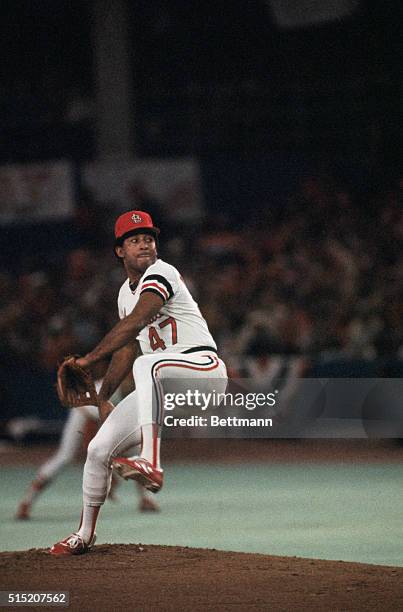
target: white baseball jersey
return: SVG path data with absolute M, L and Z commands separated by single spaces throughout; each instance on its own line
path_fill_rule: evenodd
M 217 349 L 216 344 L 211 335 L 206 322 L 180 274 L 176 268 L 158 258 L 144 273 L 136 287 L 131 286 L 128 278 L 120 289 L 118 300 L 119 315 L 121 319 L 130 314 L 136 305 L 141 294 L 147 292 L 153 292 L 160 296 L 164 302 L 157 319 L 142 330 L 137 337 L 143 354 L 153 353 L 166 351 L 170 353 L 180 353 L 199 346 Z

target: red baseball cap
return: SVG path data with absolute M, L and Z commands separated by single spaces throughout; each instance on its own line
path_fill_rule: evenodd
M 148 233 L 152 235 L 156 238 L 160 232 L 159 228 L 155 227 L 151 217 L 147 212 L 134 210 L 121 214 L 115 222 L 115 241 L 116 245 L 122 244 L 125 239 L 131 235 L 138 233 Z

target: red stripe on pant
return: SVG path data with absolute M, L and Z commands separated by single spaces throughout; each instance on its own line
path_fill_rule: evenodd
M 158 424 L 153 424 L 153 460 L 152 464 L 155 469 L 157 466 L 157 462 L 158 442 L 158 435 L 159 429 Z
M 218 360 L 215 355 L 210 357 L 214 360 L 214 365 L 209 367 L 205 367 L 209 364 L 206 364 L 204 367 L 201 363 L 201 367 L 196 367 L 185 362 L 185 363 L 180 364 L 176 361 L 169 362 L 169 361 L 158 366 L 155 370 L 155 378 L 161 368 L 167 367 L 176 367 L 198 371 L 211 371 L 215 369 L 220 365 Z M 162 407 L 160 419 L 159 416 L 159 410 L 157 413 L 157 421 L 160 421 L 162 425 L 163 417 L 163 400 L 161 396 L 157 398 L 159 403 Z
M 211 371 L 219 367 L 219 362 L 216 356 L 212 356 L 212 358 L 215 362 L 213 366 L 208 367 L 204 366 L 200 367 L 196 367 L 187 363 L 179 364 L 176 362 L 167 362 L 160 365 L 155 369 L 155 378 L 161 368 L 168 367 L 176 367 L 198 371 Z M 158 424 L 153 424 L 153 467 L 156 467 L 156 462 L 158 438 L 159 427 Z M 163 420 L 163 402 L 162 398 L 158 398 L 162 408 L 161 423 Z
M 156 375 L 158 373 L 160 369 L 170 366 L 171 367 L 176 367 L 194 370 L 199 371 L 210 371 L 217 368 L 219 365 L 218 359 L 215 357 L 212 358 L 215 360 L 215 365 L 214 365 L 210 367 L 195 367 L 191 365 L 187 364 L 178 364 L 177 362 L 165 363 L 158 366 L 155 371 Z

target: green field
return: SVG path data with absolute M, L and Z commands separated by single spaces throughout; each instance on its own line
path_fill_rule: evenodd
M 178 545 L 281 555 L 353 561 L 387 565 L 403 566 L 402 528 L 403 495 L 402 490 L 403 467 L 399 465 L 303 465 L 287 464 L 267 465 L 261 464 L 226 465 L 172 464 L 167 467 L 164 489 L 156 497 L 161 507 L 160 514 L 140 514 L 137 510 L 137 499 L 132 482 L 123 482 L 117 493 L 119 502 L 107 502 L 101 512 L 97 530 L 99 543 L 134 543 Z M 32 520 L 27 522 L 14 521 L 14 513 L 20 498 L 35 473 L 34 468 L 6 467 L 1 468 L 2 490 L 0 516 L 0 550 L 20 550 L 38 547 L 47 547 L 77 528 L 81 505 L 81 466 L 68 467 L 43 494 L 34 508 Z

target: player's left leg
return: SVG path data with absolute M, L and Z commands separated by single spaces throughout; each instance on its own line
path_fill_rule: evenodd
M 191 354 L 175 353 L 162 353 L 154 355 L 144 355 L 138 358 L 134 365 L 134 376 L 136 384 L 142 445 L 140 456 L 127 458 L 118 456 L 113 462 L 114 469 L 123 477 L 136 480 L 153 492 L 158 492 L 162 486 L 163 474 L 160 463 L 160 452 L 161 432 L 164 414 L 164 399 L 165 383 L 183 380 L 191 391 L 198 390 L 202 392 L 215 391 L 220 394 L 225 391 L 227 380 L 227 374 L 225 365 L 214 352 L 206 351 L 200 351 Z

